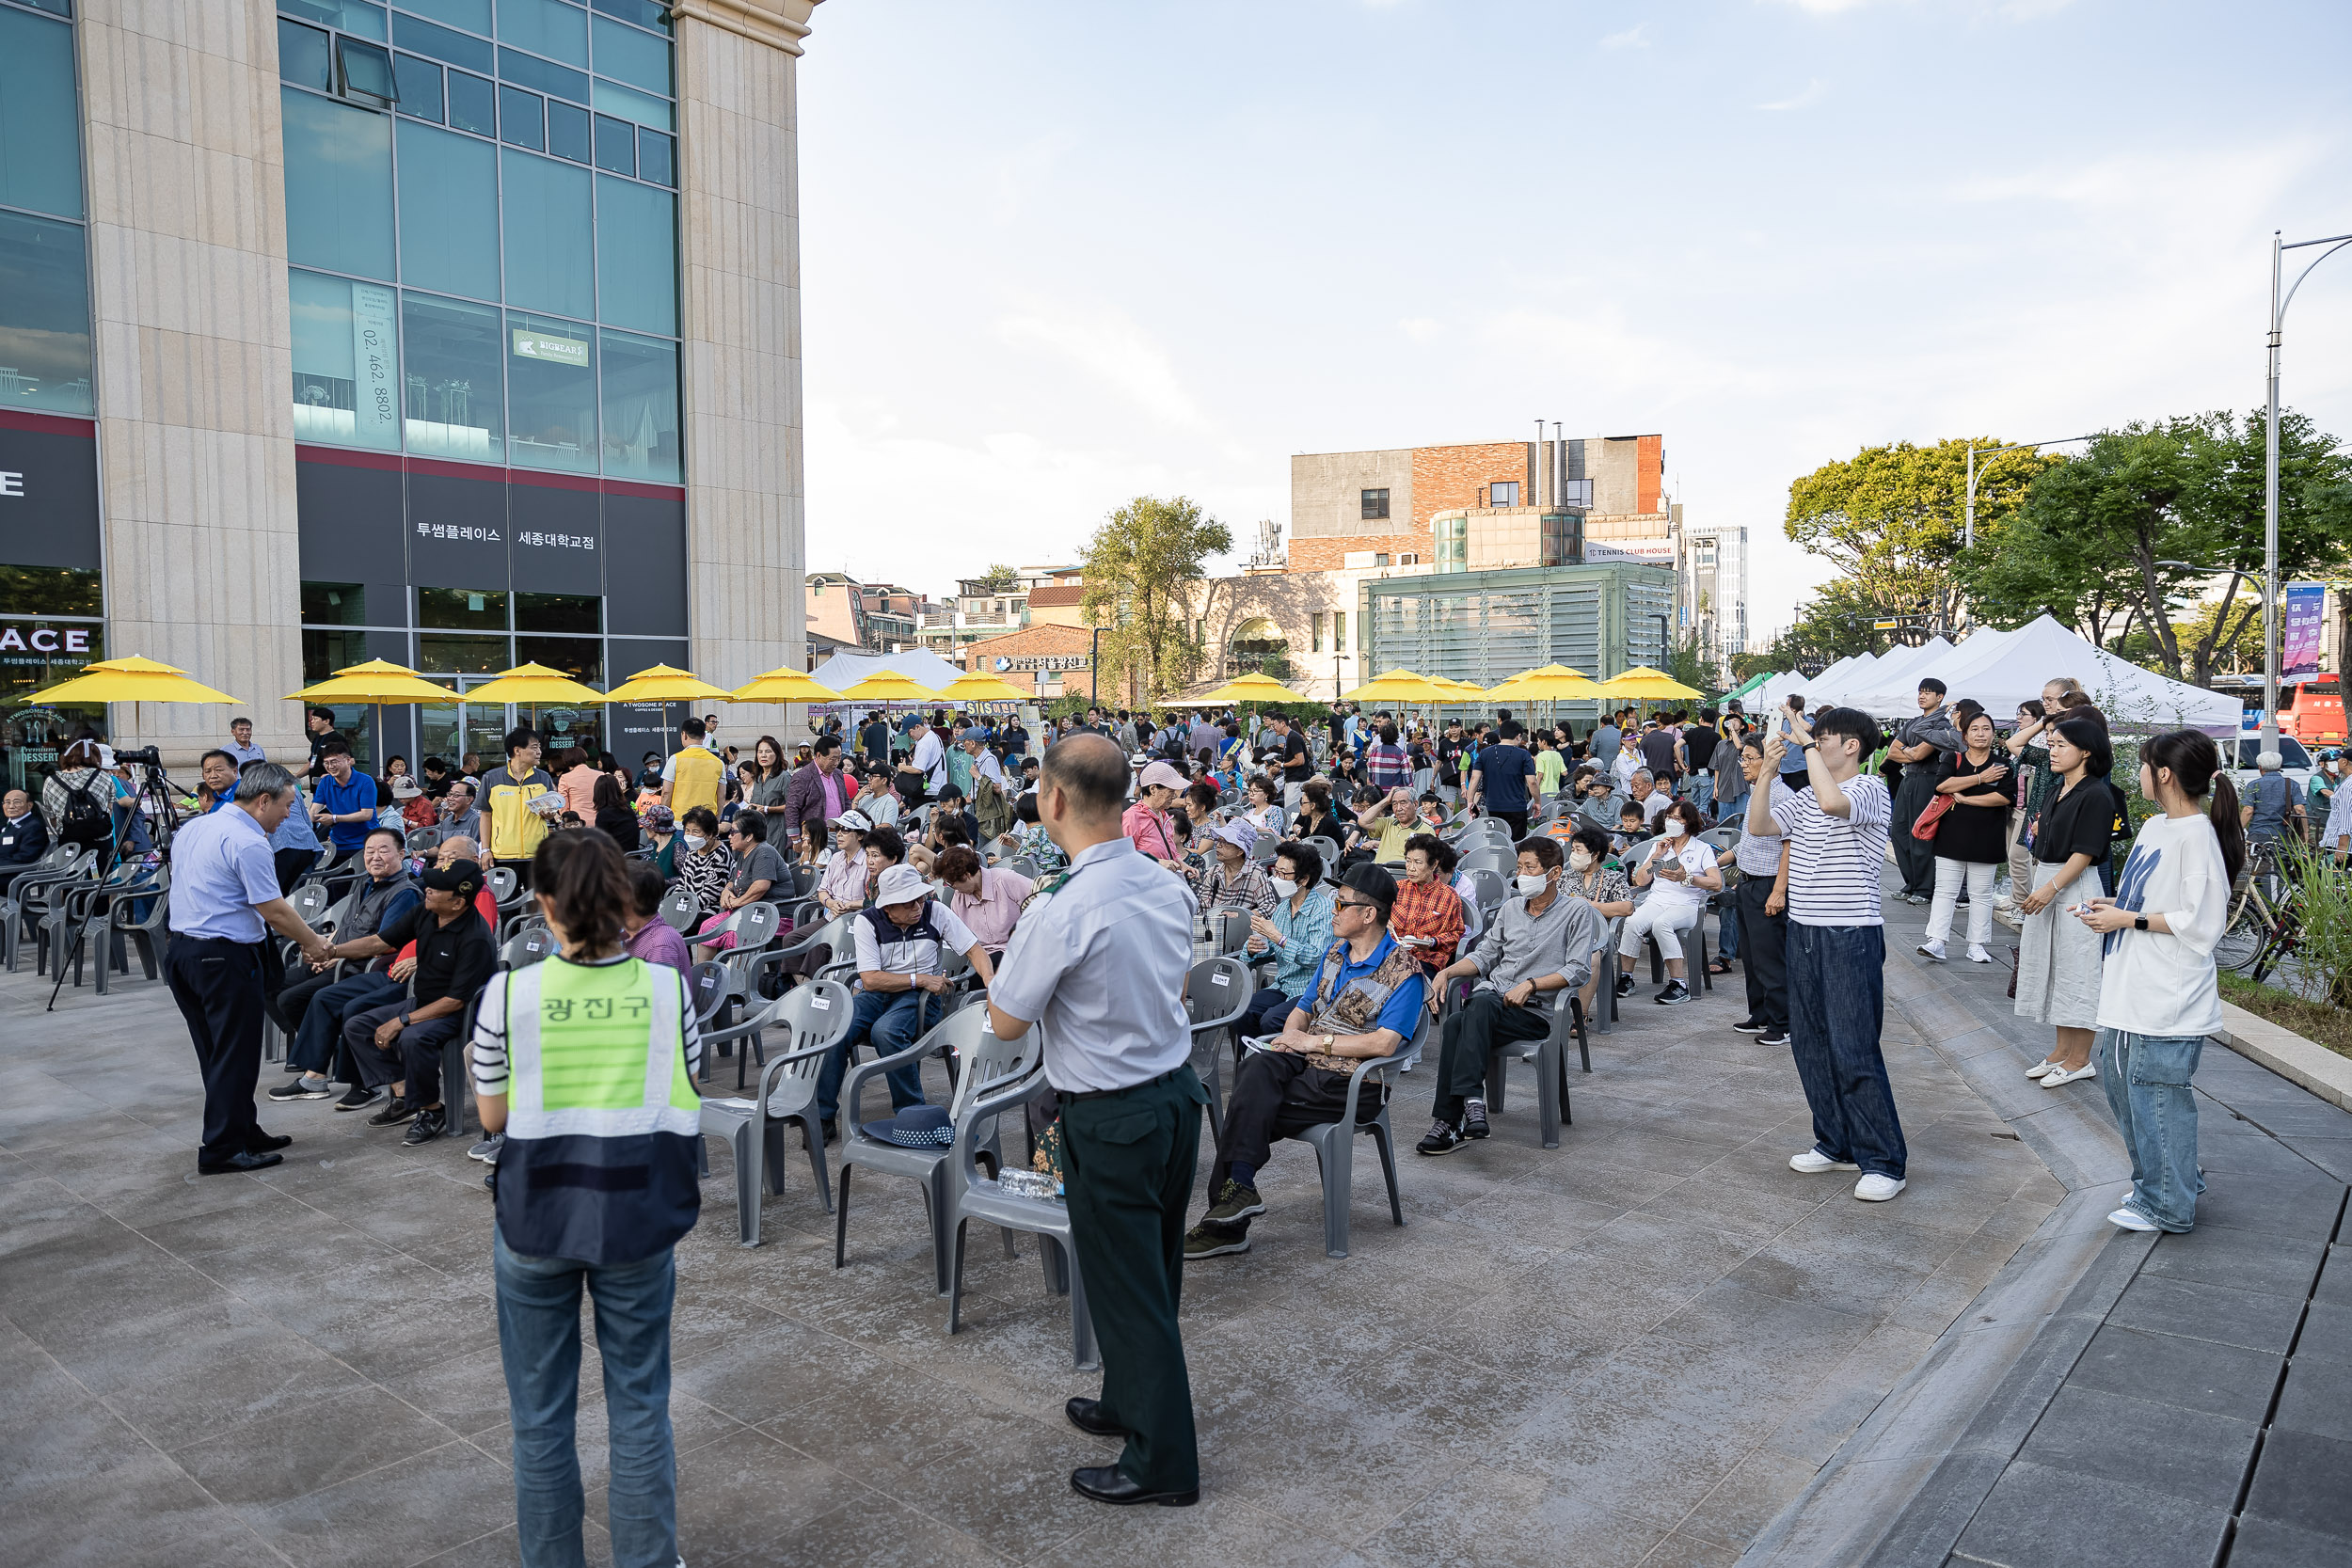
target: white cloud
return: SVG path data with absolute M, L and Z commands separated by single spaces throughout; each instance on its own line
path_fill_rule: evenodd
M 1640 24 L 1629 29 L 1606 36 L 1598 41 L 1601 49 L 1612 50 L 1633 47 L 1647 47 L 1650 41 L 1646 36 L 1646 24 Z
M 1036 350 L 1067 361 L 1164 422 L 1192 430 L 1204 429 L 1208 422 L 1160 344 L 1123 312 L 1114 309 L 1052 311 L 1041 303 L 1029 313 L 1000 319 L 995 325 L 998 339 L 1009 348 Z
M 1404 335 L 1416 343 L 1426 344 L 1436 341 L 1442 336 L 1444 329 L 1441 323 L 1427 317 L 1408 317 L 1398 320 L 1397 326 Z
M 1820 100 L 1826 91 L 1826 84 L 1821 78 L 1813 78 L 1802 91 L 1789 98 L 1756 104 L 1757 110 L 1776 112 L 1803 109 Z

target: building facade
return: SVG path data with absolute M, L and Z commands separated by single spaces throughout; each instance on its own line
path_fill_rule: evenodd
M 295 688 L 369 657 L 411 664 L 451 689 L 444 705 L 338 713 L 365 753 L 495 752 L 514 711 L 462 701 L 466 689 L 530 659 L 602 687 L 661 661 L 729 686 L 803 655 L 795 68 L 816 0 L 216 0 L 166 7 L 123 0 L 0 0 L 0 472 L 24 476 L 0 501 L 0 619 L 79 636 L 83 655 L 0 667 L 10 696 L 55 677 L 69 657 L 146 653 L 241 697 L 274 755 L 300 748 Z M 536 715 L 561 739 L 635 755 L 669 725 L 660 710 L 594 707 Z M 111 732 L 188 756 L 224 733 L 224 711 L 142 706 L 111 714 Z M 40 762 L 36 736 L 8 733 L 7 771 Z

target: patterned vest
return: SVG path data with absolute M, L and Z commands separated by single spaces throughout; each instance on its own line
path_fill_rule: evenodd
M 1307 1031 L 1312 1034 L 1358 1035 L 1372 1032 L 1396 986 L 1423 973 L 1411 949 L 1398 943 L 1376 968 L 1338 986 L 1338 975 L 1348 962 L 1348 943 L 1335 940 L 1317 970 L 1311 995 L 1314 1000 Z M 1360 1060 L 1315 1053 L 1308 1055 L 1311 1066 L 1334 1072 L 1352 1073 Z
M 614 964 L 583 965 L 552 958 L 504 977 L 511 1084 L 505 1140 L 494 1170 L 500 1233 L 515 1252 L 608 1266 L 638 1261 L 668 1247 L 693 1227 L 700 1209 L 694 1148 L 699 1137 L 699 1101 L 683 1053 L 686 992 L 676 971 L 632 958 Z

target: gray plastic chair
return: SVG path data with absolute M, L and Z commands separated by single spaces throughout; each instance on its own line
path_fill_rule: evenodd
M 1500 879 L 1516 867 L 1516 855 L 1510 848 L 1491 843 L 1475 844 L 1460 854 L 1457 871 L 1491 871 Z
M 956 1139 L 947 1159 L 953 1212 L 947 1332 L 952 1336 L 960 1330 L 961 1288 L 970 1223 L 977 1221 L 999 1226 L 1010 1254 L 1012 1231 L 1037 1235 L 1048 1288 L 1070 1298 L 1073 1369 L 1083 1371 L 1099 1369 L 1100 1356 L 1065 1203 L 1006 1192 L 995 1178 L 982 1178 L 977 1171 L 976 1144 L 980 1127 L 993 1127 L 996 1117 L 1036 1099 L 1047 1087 L 1041 1066 L 983 1078 L 990 1062 L 975 1060 L 966 1078 L 977 1087 L 956 1119 Z
M 1511 889 L 1502 869 L 1484 864 L 1470 866 L 1468 872 L 1474 889 L 1474 901 L 1480 911 L 1485 924 L 1491 925 Z
M 1230 1029 L 1245 1013 L 1253 995 L 1253 977 L 1243 958 L 1222 955 L 1194 965 L 1186 976 L 1184 1003 L 1190 1023 L 1192 1063 L 1211 1093 L 1211 1134 L 1222 1127 L 1222 1120 L 1218 1032 Z
M 507 970 L 516 970 L 541 962 L 559 950 L 551 930 L 542 924 L 518 930 L 506 941 L 501 952 L 501 962 Z
M 507 907 L 516 899 L 518 879 L 516 871 L 510 866 L 494 866 L 487 873 L 485 885 L 492 895 L 494 902 L 503 913 Z
M 1316 835 L 1298 840 L 1302 845 L 1316 851 L 1322 862 L 1324 880 L 1336 882 L 1342 852 L 1340 846 L 1327 836 Z
M 409 855 L 422 855 L 431 853 L 437 848 L 443 838 L 443 831 L 437 827 L 425 827 L 409 831 L 405 836 L 405 848 Z
M 1034 859 L 1026 856 L 1016 856 L 1004 863 L 1004 867 L 1033 881 L 1041 879 L 1041 872 Z
M 734 1150 L 740 1244 L 750 1248 L 760 1244 L 761 1190 L 781 1196 L 786 1155 L 783 1138 L 787 1122 L 797 1121 L 802 1129 L 818 1192 L 828 1212 L 834 1207 L 822 1132 L 815 1112 L 816 1083 L 825 1055 L 846 1036 L 853 1021 L 854 1001 L 848 988 L 833 982 L 818 982 L 786 991 L 744 1022 L 702 1036 L 706 1065 L 713 1045 L 737 1041 L 751 1047 L 764 1032 L 787 1036 L 786 1049 L 768 1061 L 750 1097 L 705 1098 L 700 1106 L 700 1133 L 726 1140 Z
M 153 874 L 138 860 L 121 860 L 96 879 L 50 882 L 28 895 L 27 918 L 39 921 L 32 928 L 36 941 L 36 975 L 49 974 L 54 963 L 61 974 L 70 933 L 80 925 L 92 900 L 108 897 L 147 885 Z
M 986 1007 L 966 1007 L 951 1013 L 902 1051 L 853 1066 L 843 1084 L 840 1096 L 840 1184 L 835 1207 L 836 1235 L 834 1268 L 845 1267 L 851 1170 L 862 1165 L 879 1174 L 900 1175 L 915 1181 L 922 1192 L 931 1230 L 936 1291 L 949 1292 L 949 1147 L 904 1148 L 866 1136 L 859 1123 L 861 1095 L 865 1085 L 903 1062 L 917 1064 L 933 1052 L 957 1053 L 966 1065 L 949 1110 L 956 1111 L 970 1100 L 971 1085 L 1009 1071 L 1012 1062 L 995 1053 L 999 1047 L 1020 1054 L 1024 1043 L 1037 1041 L 1034 1028 L 1019 1042 L 996 1041 Z M 995 1168 L 1001 1168 L 1001 1147 L 992 1126 L 986 1138 L 964 1151 L 970 1158 L 987 1154 Z
M 1250 912 L 1246 909 L 1231 908 L 1213 911 L 1209 918 L 1209 927 L 1215 948 L 1220 957 L 1238 954 L 1250 934 Z
M 658 915 L 682 935 L 691 932 L 700 921 L 700 905 L 694 894 L 682 885 L 672 888 L 664 896 L 659 907 Z
M 1341 1117 L 1289 1134 L 1315 1148 L 1322 1180 L 1327 1257 L 1346 1258 L 1348 1250 L 1354 1139 L 1359 1134 L 1372 1136 L 1378 1150 L 1394 1225 L 1405 1226 L 1397 1184 L 1394 1136 L 1389 1115 L 1388 1093 L 1396 1074 L 1418 1061 L 1429 1033 L 1429 1014 L 1424 1007 L 1411 1037 L 1391 1056 L 1363 1060 L 1352 1072 Z M 1380 1098 L 1378 1114 L 1369 1119 L 1358 1120 L 1360 1099 L 1368 1085 Z
M 96 851 L 69 845 L 56 845 L 12 879 L 0 897 L 0 959 L 12 974 L 16 967 L 18 943 L 25 917 L 24 903 L 25 895 L 48 883 L 79 879 L 95 863 Z M 45 892 L 38 902 L 45 901 Z
M 110 974 L 119 966 L 127 975 L 129 942 L 136 940 L 145 978 L 156 978 L 158 947 L 167 940 L 170 868 L 166 864 L 154 868 L 142 879 L 119 888 L 80 891 L 67 897 L 67 908 L 79 922 L 82 935 L 74 949 L 73 985 L 80 987 L 85 960 L 95 958 L 94 994 L 107 995 Z M 134 916 L 137 905 L 144 900 L 148 906 L 144 916 Z
M 1565 1066 L 1566 1039 L 1572 1033 L 1579 1046 L 1584 1071 L 1590 1072 L 1589 1046 L 1581 1003 L 1573 987 L 1552 993 L 1549 1032 L 1539 1038 L 1490 1043 L 1485 1083 L 1489 1112 L 1498 1115 L 1503 1110 L 1507 1084 L 1506 1068 L 1511 1061 L 1534 1061 L 1539 1099 L 1539 1130 L 1544 1148 L 1559 1148 L 1561 1125 L 1573 1122 Z M 1450 1018 L 1465 1006 L 1468 993 L 1458 989 L 1445 1000 L 1444 1014 Z

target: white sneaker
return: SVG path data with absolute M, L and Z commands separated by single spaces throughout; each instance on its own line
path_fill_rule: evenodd
M 2041 1077 L 2041 1085 L 2045 1090 L 2078 1081 L 2097 1078 L 2096 1061 L 2087 1061 L 2081 1069 L 2070 1070 L 2056 1066 Z
M 2154 1231 L 2160 1228 L 2156 1224 L 2126 1204 L 2110 1212 L 2106 1217 L 2108 1222 L 2125 1230 L 2146 1232 Z
M 1854 1171 L 1860 1168 L 1852 1163 L 1835 1161 L 1816 1148 L 1808 1149 L 1791 1157 L 1788 1164 L 1792 1170 L 1804 1174 L 1817 1174 L 1836 1170 Z
M 1994 961 L 1993 955 L 1980 944 L 1972 942 L 1967 949 L 1967 958 L 1972 963 L 1990 964 Z
M 2026 1069 L 2026 1075 L 2033 1079 L 2040 1079 L 2049 1073 L 2058 1069 L 2058 1064 L 2046 1058 L 2036 1063 Z
M 1940 962 L 1946 961 L 1947 956 L 1946 945 L 1943 941 L 1931 939 L 1918 945 L 1916 952 L 1933 961 Z
M 1867 1202 L 1886 1201 L 1898 1196 L 1907 1185 L 1906 1180 L 1890 1177 L 1878 1173 L 1869 1173 L 1861 1177 L 1853 1190 L 1853 1195 L 1857 1199 Z
M 2129 1204 L 2136 1196 L 2136 1184 L 2127 1186 L 2122 1192 L 2119 1200 L 2122 1204 Z

